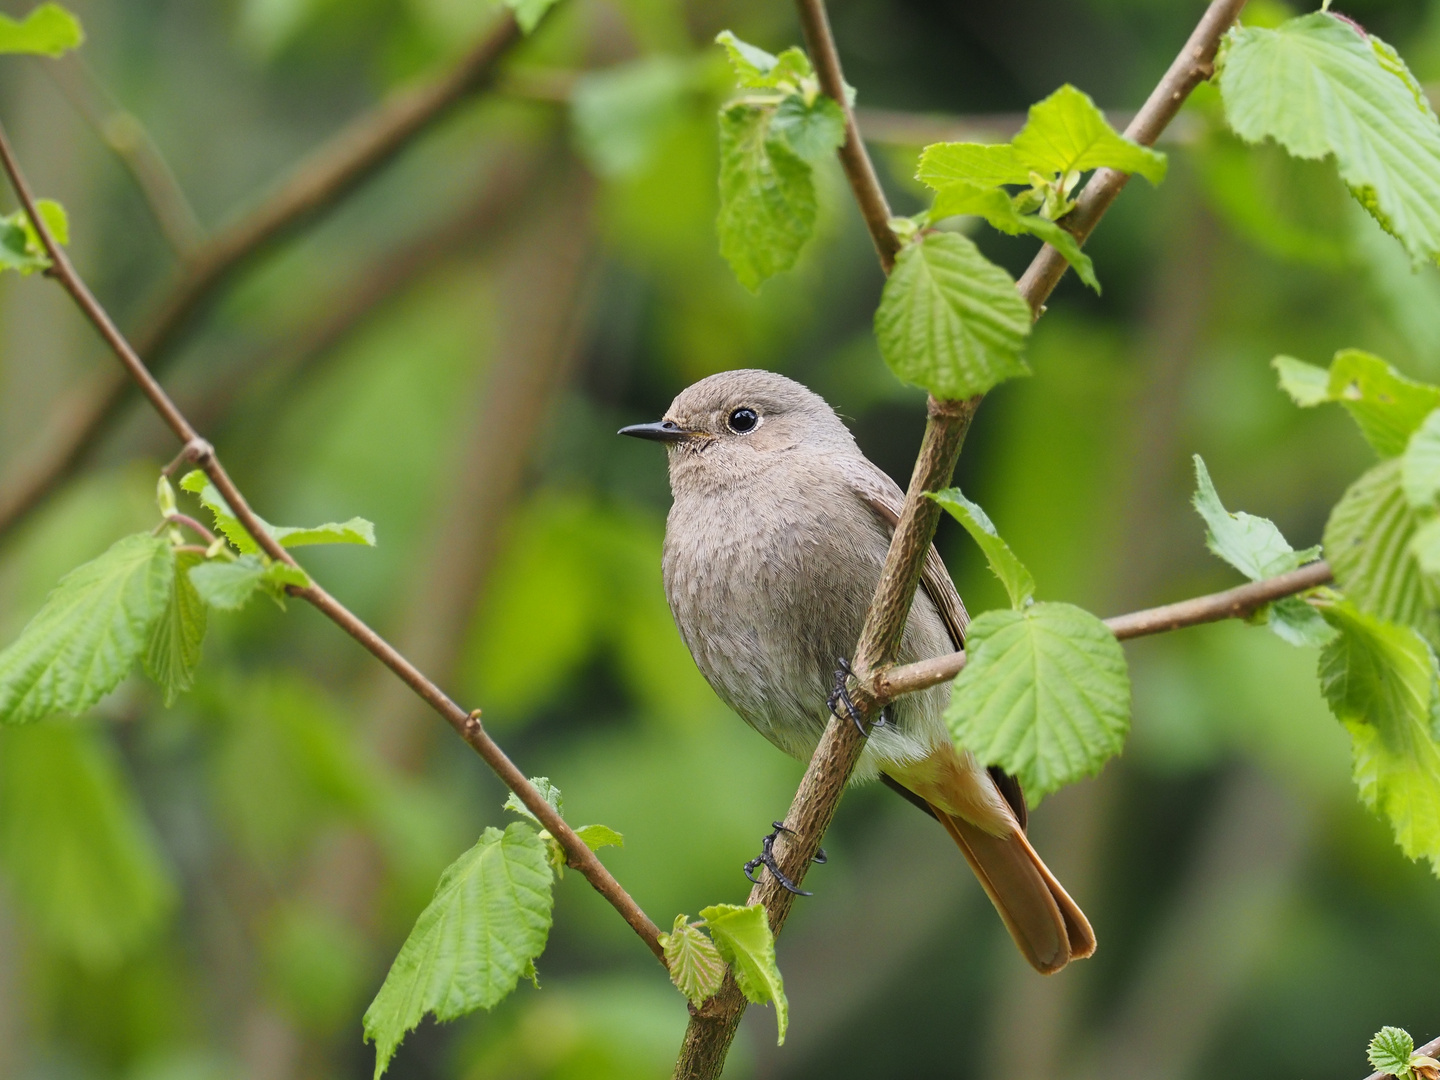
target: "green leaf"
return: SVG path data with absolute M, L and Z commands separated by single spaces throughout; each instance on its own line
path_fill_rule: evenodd
M 1413 544 L 1420 521 L 1403 494 L 1400 460 L 1392 458 L 1372 468 L 1353 483 L 1331 512 L 1322 541 L 1339 586 L 1360 609 L 1382 619 L 1416 628 L 1431 642 L 1440 640 L 1440 588 L 1422 572 Z
M 672 982 L 691 1003 L 698 1007 L 720 989 L 725 970 L 725 963 L 715 945 L 702 931 L 688 922 L 688 915 L 677 915 L 671 932 L 660 934 L 659 940 L 663 950 Z
M 1124 137 L 1109 125 L 1101 111 L 1087 94 L 1068 84 L 1030 108 L 1026 124 L 1011 143 L 1021 163 L 1036 171 L 1061 175 L 1104 167 L 1142 176 L 1154 185 L 1163 181 L 1167 166 L 1166 156 Z
M 109 740 L 101 729 L 82 723 L 58 722 L 0 730 L 0 859 L 9 893 L 28 921 L 53 946 L 92 968 L 110 968 L 149 947 L 175 907 L 176 891 L 158 843 Z
M 1019 611 L 987 611 L 972 622 L 966 639 L 968 662 L 955 681 L 946 720 L 957 744 L 973 752 L 984 765 L 998 765 L 1019 779 L 1034 799 L 1098 771 L 1105 761 L 1121 751 L 1129 727 L 1130 685 L 1122 647 L 1102 621 L 1073 605 L 1041 601 Z
M 845 121 L 843 111 L 834 100 L 824 95 L 818 95 L 809 103 L 799 94 L 790 94 L 778 104 L 770 123 L 771 137 L 782 138 L 798 156 L 813 165 L 830 157 L 845 142 Z
M 1229 124 L 1241 138 L 1253 143 L 1272 137 L 1296 157 L 1314 159 L 1334 156 L 1341 176 L 1361 204 L 1403 243 L 1415 261 L 1440 258 L 1440 124 L 1415 88 L 1415 82 L 1391 48 L 1325 12 L 1313 12 L 1273 28 L 1241 27 L 1232 31 L 1218 80 Z
M 248 554 L 232 560 L 219 558 L 203 562 L 190 571 L 190 581 L 205 603 L 222 610 L 240 610 L 257 590 L 263 590 L 274 599 L 281 600 L 286 586 L 293 585 L 303 588 L 309 585 L 309 578 L 302 570 L 287 564 L 269 561 L 258 555 Z
M 731 967 L 737 984 L 748 1000 L 758 1004 L 773 1002 L 776 1009 L 778 1033 L 777 1045 L 783 1045 L 788 1025 L 788 1002 L 775 956 L 774 940 L 764 907 L 757 905 L 745 906 L 719 904 L 702 909 L 700 914 L 720 955 Z
M 509 994 L 545 947 L 552 919 L 553 881 L 544 844 L 529 823 L 513 822 L 504 832 L 488 827 L 476 845 L 443 872 L 431 902 L 421 914 L 363 1019 L 366 1040 L 376 1043 L 376 1080 L 383 1074 L 404 1035 L 429 1012 L 442 1022 L 481 1009 L 490 1009 Z
M 1038 237 L 1055 248 L 1075 270 L 1084 283 L 1100 294 L 1101 289 L 1090 258 L 1083 253 L 1075 236 L 1055 222 L 1036 214 L 1021 214 L 1008 194 L 998 187 L 983 187 L 967 183 L 951 183 L 940 187 L 929 215 L 931 221 L 940 221 L 947 217 L 959 215 L 977 215 L 983 217 L 993 228 L 1010 235 L 1028 233 Z
M 940 492 L 930 493 L 929 497 L 938 503 L 962 525 L 984 552 L 990 569 L 1005 587 L 1013 608 L 1022 609 L 1033 599 L 1036 585 L 1031 574 L 998 533 L 997 529 L 982 508 L 965 497 L 958 488 L 951 488 Z
M 634 175 L 648 166 L 665 139 L 683 121 L 685 98 L 692 81 L 692 66 L 674 56 L 654 54 L 628 64 L 584 74 L 576 80 L 570 99 L 577 144 L 597 173 L 607 178 Z
M 559 0 L 505 0 L 506 5 L 514 11 L 517 22 L 524 34 L 529 35 L 536 29 L 543 18 Z
M 1207 545 L 1212 553 L 1255 581 L 1292 571 L 1320 556 L 1320 547 L 1312 547 L 1297 553 L 1271 521 L 1242 512 L 1230 514 L 1221 502 L 1202 458 L 1197 454 L 1193 457 L 1196 475 L 1197 488 L 1192 500 L 1197 511 L 1207 524 Z
M 374 546 L 376 541 L 373 523 L 355 516 L 343 523 L 328 523 L 311 527 L 274 526 L 257 516 L 261 525 L 281 546 L 289 548 L 308 545 L 341 543 Z M 242 554 L 260 554 L 259 546 L 236 517 L 221 493 L 216 489 L 203 472 L 194 470 L 181 479 L 181 489 L 197 494 L 203 506 L 211 513 L 217 527 Z M 288 583 L 303 584 L 297 580 Z
M 1030 170 L 1018 157 L 1010 144 L 935 143 L 923 149 L 915 177 L 936 190 L 959 183 L 982 187 L 994 187 L 1004 185 L 1029 185 L 1032 181 Z
M 1440 388 L 1406 378 L 1379 357 L 1359 350 L 1347 349 L 1336 354 L 1330 369 L 1329 387 L 1331 399 L 1340 402 L 1350 413 L 1374 450 L 1383 458 L 1403 454 L 1410 438 L 1431 412 L 1440 406 Z
M 1378 1072 L 1394 1076 L 1402 1080 L 1408 1080 L 1411 1073 L 1410 1059 L 1415 1047 L 1412 1036 L 1402 1029 L 1386 1026 L 1379 1030 L 1370 1042 L 1367 1056 L 1373 1068 Z
M 0 654 L 0 723 L 27 723 L 55 713 L 78 714 L 93 705 L 118 685 L 145 651 L 153 628 L 169 604 L 174 581 L 173 550 L 164 539 L 139 533 L 116 542 L 106 553 L 66 574 L 15 643 Z
M 1440 408 L 1428 415 L 1411 436 L 1401 459 L 1402 486 L 1410 506 L 1419 509 L 1432 506 L 1440 494 Z
M 51 260 L 27 213 L 22 209 L 0 219 L 0 269 L 14 269 L 24 276 L 49 268 Z M 48 199 L 38 199 L 36 208 L 56 242 L 63 245 L 69 242 L 68 216 L 60 204 Z
M 607 826 L 600 824 L 591 824 L 578 827 L 574 830 L 577 835 L 593 852 L 607 846 L 624 847 L 623 835 Z
M 79 47 L 84 41 L 83 30 L 77 18 L 58 4 L 44 3 L 31 10 L 23 20 L 16 20 L 0 13 L 0 53 L 18 53 L 58 57 L 68 51 Z
M 204 561 L 203 555 L 188 551 L 174 553 L 174 581 L 168 605 L 152 629 L 144 658 L 144 667 L 147 674 L 163 691 L 166 707 L 171 706 L 179 694 L 192 688 L 195 671 L 200 662 L 207 618 L 205 604 L 191 580 L 188 572 Z
M 1434 737 L 1436 716 L 1440 706 L 1440 675 L 1432 649 L 1414 630 L 1367 615 L 1347 601 L 1324 606 L 1323 615 L 1340 634 L 1321 652 L 1319 667 L 1321 689 L 1331 709 L 1351 733 L 1353 771 L 1360 795 L 1367 806 L 1389 819 L 1402 852 L 1409 858 L 1427 858 L 1440 873 L 1440 748 Z
M 1270 363 L 1278 372 L 1280 388 L 1300 407 L 1312 407 L 1331 400 L 1329 389 L 1330 374 L 1328 370 L 1285 355 L 1278 355 Z
M 563 798 L 559 788 L 546 777 L 530 777 L 530 783 L 553 808 L 563 818 Z M 522 815 L 539 825 L 539 820 L 524 804 L 515 793 L 509 792 L 502 808 Z
M 775 109 L 737 102 L 720 112 L 720 206 L 717 222 L 721 252 L 743 286 L 755 292 L 765 280 L 792 267 L 813 232 L 817 213 L 817 201 L 811 166 L 792 149 L 787 140 L 770 135 Z
M 875 332 L 882 356 L 900 380 L 921 386 L 940 399 L 959 399 L 982 393 L 1004 380 L 1030 373 L 1020 354 L 1031 329 L 1031 312 L 1007 273 L 984 257 L 968 238 L 952 233 L 931 233 L 902 250 L 886 283 L 875 319 Z
M 758 47 L 743 41 L 726 29 L 716 36 L 715 41 L 724 47 L 740 86 L 744 88 L 766 89 L 787 86 L 795 89 L 803 79 L 813 78 L 813 70 L 808 59 L 802 51 L 795 47 L 787 48 L 777 57 Z
M 1335 632 L 1324 620 L 1316 609 L 1301 596 L 1289 596 L 1268 604 L 1251 619 L 1261 621 L 1283 640 L 1298 647 L 1319 647 L 1325 645 L 1335 636 Z

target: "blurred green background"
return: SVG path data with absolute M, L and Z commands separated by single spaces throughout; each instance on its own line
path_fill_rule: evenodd
M 691 380 L 728 367 L 770 367 L 807 382 L 841 411 L 872 458 L 904 482 L 923 427 L 923 394 L 898 385 L 879 360 L 869 325 L 883 279 L 837 168 L 824 175 L 821 230 L 797 269 L 748 295 L 716 254 L 716 109 L 728 82 L 713 36 L 723 27 L 774 51 L 799 40 L 790 6 L 761 0 L 563 0 L 539 33 L 516 50 L 496 91 L 474 97 L 327 216 L 254 261 L 193 323 L 166 377 L 261 512 L 272 521 L 375 520 L 380 547 L 307 553 L 317 577 L 484 717 L 521 768 L 559 783 L 572 821 L 608 823 L 627 839 L 604 859 L 657 922 L 746 895 L 740 871 L 802 772 L 721 707 L 696 672 L 668 617 L 658 570 L 668 492 L 659 449 L 613 436 L 620 425 L 655 418 Z M 1052 796 L 1031 816 L 1034 841 L 1095 922 L 1099 955 L 1047 981 L 1027 969 L 944 833 L 881 788 L 850 792 L 778 951 L 792 1006 L 791 1038 L 777 1050 L 769 1010 L 749 1011 L 727 1077 L 1361 1077 L 1367 1038 L 1384 1023 L 1440 1034 L 1440 885 L 1356 802 L 1344 733 L 1318 698 L 1312 653 L 1237 623 L 1127 645 L 1135 685 L 1134 738 L 1099 778 Z M 83 719 L 0 731 L 0 1077 L 207 1080 L 369 1076 L 359 1019 L 442 868 L 501 815 L 502 789 L 479 761 L 351 641 L 309 608 L 262 603 L 213 621 L 199 688 L 169 709 L 137 678 Z M 1233 584 L 1188 505 L 1191 453 L 1204 454 L 1227 505 L 1273 517 L 1297 546 L 1317 542 L 1328 510 L 1369 454 L 1339 410 L 1300 413 L 1277 391 L 1268 360 L 1282 350 L 1319 364 L 1347 345 L 1374 350 L 1413 376 L 1440 379 L 1440 271 L 1412 274 L 1400 248 L 1351 206 L 1330 168 L 1238 146 L 1202 92 L 1177 126 L 1166 185 L 1131 184 L 1090 244 L 1105 295 L 1063 282 L 1029 349 L 1035 374 L 989 395 L 957 474 L 1036 573 L 1041 595 L 1111 614 Z M 139 326 L 179 264 L 101 128 L 122 107 L 143 122 L 205 228 L 227 221 L 300 157 L 392 90 L 445 72 L 496 16 L 479 0 L 75 0 L 90 37 L 78 63 L 0 62 L 0 112 L 38 189 L 69 207 L 76 262 L 123 325 Z M 1116 111 L 1138 106 L 1204 8 L 1193 0 L 835 0 L 834 28 L 861 106 L 974 119 L 995 128 L 1067 80 Z M 573 873 L 562 882 L 538 991 L 525 985 L 493 1013 L 416 1031 L 391 1067 L 394 1078 L 619 1078 L 667 1076 L 686 1017 L 683 1000 L 611 910 Z M 175 449 L 150 415 L 132 407 L 65 486 L 0 545 L 0 637 L 9 642 L 63 571 L 154 520 L 153 478 Z M 113 362 L 51 282 L 0 278 L 0 478 L 16 475 L 86 376 Z M 1342 9 L 1398 46 L 1422 80 L 1440 80 L 1440 0 L 1350 0 Z M 918 210 L 912 146 L 890 116 L 863 116 L 897 211 Z M 1002 592 L 964 536 L 944 529 L 938 542 L 973 613 L 1002 603 Z M 1036 244 L 984 233 L 982 247 L 1018 276 Z

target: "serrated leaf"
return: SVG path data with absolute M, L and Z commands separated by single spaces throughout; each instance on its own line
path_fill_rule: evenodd
M 788 1002 L 775 956 L 774 941 L 765 909 L 758 904 L 744 907 L 720 903 L 703 909 L 700 914 L 720 955 L 730 966 L 737 984 L 748 1000 L 759 1005 L 768 1002 L 775 1004 L 778 1030 L 777 1045 L 783 1045 L 788 1025 Z
M 531 784 L 552 808 L 563 818 L 563 799 L 560 789 L 546 777 L 529 777 Z M 540 821 L 524 804 L 514 792 L 508 793 L 502 808 L 522 815 L 538 825 Z
M 189 571 L 204 561 L 203 554 L 186 551 L 174 553 L 174 583 L 167 607 L 152 628 L 144 659 L 145 672 L 162 690 L 166 707 L 172 705 L 179 694 L 189 690 L 193 684 L 195 671 L 200 662 L 207 621 L 206 605 L 190 579 Z
M 220 558 L 206 561 L 190 570 L 190 580 L 205 603 L 222 610 L 240 610 L 259 589 L 277 600 L 282 598 L 286 586 L 293 585 L 302 588 L 309 586 L 309 578 L 301 569 L 283 563 L 267 561 L 258 555 L 246 554 L 232 560 Z
M 1197 486 L 1192 503 L 1207 525 L 1207 545 L 1212 553 L 1255 581 L 1291 571 L 1319 557 L 1321 548 L 1315 546 L 1296 553 L 1273 522 L 1244 512 L 1229 513 L 1221 502 L 1202 458 L 1197 454 L 1193 456 Z
M 1031 183 L 1030 169 L 1019 160 L 1011 144 L 987 144 L 958 142 L 933 144 L 923 149 L 915 177 L 936 190 L 959 183 L 982 187 L 994 187 L 1004 185 L 1027 185 Z
M 1331 400 L 1329 389 L 1329 370 L 1283 355 L 1274 357 L 1271 363 L 1278 373 L 1280 387 L 1299 407 L 1312 407 Z
M 101 729 L 81 723 L 56 722 L 0 731 L 0 857 L 8 892 L 26 919 L 52 947 L 92 968 L 110 968 L 149 947 L 175 907 L 176 889 L 156 839 L 109 740 Z
M 1410 1073 L 1410 1060 L 1414 1050 L 1413 1036 L 1401 1029 L 1385 1025 L 1376 1033 L 1369 1044 L 1367 1056 L 1373 1068 L 1378 1072 L 1394 1076 L 1402 1080 L 1407 1080 Z
M 741 284 L 753 292 L 771 276 L 792 268 L 815 227 L 817 202 L 811 167 L 783 139 L 771 137 L 770 128 L 775 108 L 738 103 L 724 108 L 720 114 L 720 206 L 717 223 L 721 251 Z
M 505 0 L 506 5 L 514 11 L 516 21 L 525 35 L 533 33 L 549 10 L 556 4 L 559 0 Z
M 1411 506 L 1418 509 L 1432 506 L 1440 494 L 1440 408 L 1428 415 L 1411 436 L 1402 457 L 1402 487 Z
M 600 824 L 592 824 L 578 827 L 574 830 L 577 836 L 593 851 L 609 846 L 624 847 L 623 835 L 607 826 Z
M 790 94 L 778 104 L 770 123 L 770 136 L 782 139 L 800 157 L 813 165 L 830 157 L 845 142 L 845 122 L 843 110 L 834 100 L 824 95 L 818 95 L 809 103 L 799 94 Z
M 649 165 L 667 135 L 683 121 L 685 97 L 691 82 L 691 65 L 674 56 L 655 54 L 627 64 L 581 75 L 576 81 L 570 99 L 577 144 L 597 173 L 608 178 L 635 175 Z
M 57 57 L 80 46 L 84 40 L 83 30 L 77 18 L 57 3 L 44 3 L 31 10 L 22 21 L 0 14 L 0 54 L 17 53 Z
M 1440 388 L 1406 378 L 1381 358 L 1360 350 L 1346 349 L 1336 354 L 1329 373 L 1330 398 L 1342 404 L 1353 417 L 1367 441 L 1380 457 L 1393 457 L 1403 453 L 1410 438 L 1430 413 L 1440 406 Z
M 958 488 L 951 488 L 940 492 L 930 493 L 929 497 L 938 503 L 962 525 L 984 552 L 990 569 L 1005 587 L 1013 608 L 1020 609 L 1030 602 L 1035 592 L 1034 578 L 1006 542 L 1000 537 L 996 528 L 982 508 L 964 496 Z
M 1296 157 L 1315 159 L 1334 156 L 1340 175 L 1358 199 L 1386 229 L 1399 238 L 1415 261 L 1440 258 L 1440 122 L 1414 90 L 1415 82 L 1392 49 L 1358 33 L 1353 26 L 1323 11 L 1294 18 L 1276 28 L 1242 27 L 1232 31 L 1219 83 L 1228 121 L 1237 134 L 1250 143 L 1272 137 Z
M 1440 588 L 1424 574 L 1411 544 L 1421 522 L 1405 498 L 1401 483 L 1401 461 L 1393 457 L 1372 468 L 1353 483 L 1330 513 L 1322 543 L 1341 589 L 1361 610 L 1385 620 L 1417 628 L 1429 641 L 1440 641 Z
M 983 217 L 993 228 L 1010 235 L 1025 233 L 1036 236 L 1054 247 L 1076 271 L 1083 282 L 1099 294 L 1101 289 L 1091 260 L 1081 249 L 1077 238 L 1055 222 L 1036 214 L 1020 214 L 1009 194 L 997 187 L 983 187 L 966 183 L 952 183 L 940 186 L 929 214 L 931 221 L 940 221 L 947 217 L 959 215 L 975 215 Z
M 968 662 L 955 681 L 946 719 L 957 745 L 969 750 L 985 765 L 998 765 L 1019 780 L 1034 799 L 1098 771 L 1104 762 L 1121 751 L 1129 726 L 1130 686 L 1124 654 L 1117 639 L 1098 618 L 1073 605 L 1041 601 L 1019 611 L 987 611 L 972 621 L 966 640 Z
M 355 516 L 343 523 L 328 523 L 311 527 L 274 526 L 257 515 L 260 524 L 280 545 L 288 548 L 308 545 L 340 543 L 374 546 L 376 541 L 373 523 Z M 203 472 L 194 470 L 181 479 L 180 485 L 182 489 L 196 494 L 205 508 L 211 513 L 217 527 L 237 550 L 244 554 L 258 555 L 261 549 L 236 517 L 221 493 L 216 489 Z
M 1020 354 L 1031 329 L 1031 312 L 1007 273 L 984 257 L 968 238 L 952 233 L 931 233 L 902 250 L 886 283 L 875 319 L 875 334 L 883 358 L 900 380 L 923 387 L 939 399 L 959 399 L 985 392 L 1002 381 L 1031 372 Z
M 661 934 L 659 938 L 672 982 L 691 1003 L 698 1007 L 720 989 L 725 970 L 725 963 L 715 945 L 700 929 L 689 924 L 687 915 L 677 915 L 671 932 Z
M 1165 155 L 1126 138 L 1113 129 L 1090 97 L 1067 83 L 1041 102 L 1030 107 L 1026 124 L 1012 141 L 1016 156 L 1022 164 L 1038 172 L 1063 175 L 1072 171 L 1082 172 L 1102 167 L 1142 176 L 1153 184 L 1162 183 L 1168 164 Z
M 716 35 L 715 42 L 723 46 L 741 87 L 759 89 L 776 88 L 786 84 L 797 86 L 800 81 L 813 76 L 813 68 L 804 53 L 796 47 L 790 47 L 777 56 L 741 40 L 728 29 Z
M 512 991 L 545 947 L 552 919 L 553 881 L 544 844 L 528 822 L 513 822 L 504 832 L 488 827 L 476 845 L 443 872 L 430 903 L 421 914 L 363 1019 L 366 1040 L 376 1043 L 376 1080 L 383 1074 L 402 1038 L 429 1012 L 442 1022 L 482 1009 L 490 1009 Z
M 93 705 L 118 685 L 146 649 L 153 628 L 169 603 L 174 578 L 172 549 L 164 539 L 139 533 L 116 542 L 104 554 L 70 572 L 63 578 L 14 644 L 0 654 L 0 723 L 27 723 L 55 713 L 78 714 Z
M 1321 689 L 1331 709 L 1351 733 L 1354 776 L 1363 802 L 1390 821 L 1401 850 L 1408 858 L 1427 858 L 1440 873 L 1440 747 L 1435 740 L 1435 721 L 1440 702 L 1440 675 L 1432 648 L 1412 629 L 1369 616 L 1347 601 L 1324 606 L 1324 617 L 1340 634 L 1321 652 L 1319 670 Z
M 1275 634 L 1290 644 L 1300 647 L 1322 647 L 1334 637 L 1335 632 L 1312 605 L 1300 596 L 1289 596 L 1273 602 L 1263 609 L 1263 621 Z

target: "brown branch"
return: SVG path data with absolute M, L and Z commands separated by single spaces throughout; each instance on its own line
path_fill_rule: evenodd
M 1334 579 L 1328 563 L 1320 560 L 1294 571 L 1220 592 L 1106 619 L 1105 624 L 1120 641 L 1202 624 L 1250 616 L 1268 603 L 1324 585 Z M 871 679 L 871 692 L 882 703 L 903 695 L 923 690 L 954 678 L 966 665 L 966 653 L 958 652 L 881 671 Z
M 1440 1053 L 1440 1036 L 1417 1048 L 1415 1052 L 1421 1055 L 1433 1057 Z M 1393 1075 L 1377 1071 L 1369 1075 L 1365 1080 L 1386 1080 Z
M 880 581 L 852 661 L 860 685 L 853 695 L 864 723 L 879 704 L 865 689 L 872 674 L 893 661 L 941 510 L 926 494 L 948 484 L 979 397 L 963 402 L 929 402 L 926 431 Z M 794 882 L 802 881 L 864 746 L 855 724 L 832 719 L 821 738 L 784 822 L 788 830 L 774 844 L 781 870 Z M 1208 76 L 1220 40 L 1246 0 L 1213 0 L 1193 34 L 1126 132 L 1144 145 L 1152 145 L 1197 83 Z M 674 1071 L 675 1080 L 711 1080 L 718 1075 L 747 1003 L 729 975 L 719 993 L 692 1014 Z M 808 46 L 826 92 L 844 104 L 843 81 L 822 0 L 796 0 Z M 880 245 L 891 230 L 877 231 L 874 201 L 883 198 L 847 107 L 847 145 L 840 152 L 865 157 L 865 168 L 845 168 L 886 270 L 893 264 Z M 1127 176 L 1100 169 L 1092 178 L 1065 224 L 1083 241 L 1124 185 Z M 1052 248 L 1045 246 L 1017 285 L 1037 318 L 1067 265 L 1051 268 Z M 748 903 L 765 905 L 773 933 L 779 934 L 794 898 L 768 875 L 751 892 Z
M 401 92 L 350 124 L 303 162 L 251 211 L 218 232 L 190 260 L 136 337 L 136 351 L 161 370 L 193 316 L 243 264 L 301 223 L 330 208 L 414 141 L 424 131 L 473 93 L 492 84 L 500 60 L 521 37 L 512 13 L 506 9 L 488 33 L 449 73 L 431 84 Z M 61 416 L 39 451 L 0 496 L 0 537 L 40 504 L 75 469 L 130 398 L 132 383 L 120 372 L 107 366 L 58 410 Z
M 658 928 L 485 731 L 476 712 L 465 711 L 392 646 L 314 581 L 305 587 L 290 587 L 290 593 L 311 603 L 380 660 L 449 723 L 562 845 L 569 865 L 578 870 L 621 915 L 663 964 Z M 13 153 L 4 129 L 0 126 L 0 161 L 53 264 L 47 273 L 58 280 L 101 335 L 158 414 L 185 446 L 184 454 L 206 473 L 251 537 L 271 559 L 299 567 L 292 555 L 270 535 L 222 466 L 210 444 L 200 437 L 82 281 L 36 209 L 34 197 Z

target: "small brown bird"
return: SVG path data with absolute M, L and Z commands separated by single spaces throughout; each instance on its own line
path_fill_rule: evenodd
M 666 443 L 673 500 L 662 554 L 665 591 L 678 628 L 701 672 L 721 699 L 778 748 L 808 761 L 827 723 L 837 658 L 848 656 L 857 642 L 903 502 L 900 487 L 863 455 L 843 422 L 822 398 L 793 380 L 761 370 L 737 370 L 710 376 L 681 392 L 660 422 L 624 427 L 622 434 Z M 950 689 L 941 686 L 900 698 L 888 707 L 886 722 L 872 726 L 855 778 L 882 780 L 938 819 L 957 843 L 1024 956 L 1037 970 L 1048 974 L 1092 953 L 1096 942 L 1088 921 L 1025 838 L 1025 800 L 1015 779 L 980 766 L 971 753 L 954 745 L 943 717 Z M 903 664 L 961 648 L 968 616 L 944 565 L 932 546 L 897 659 Z

